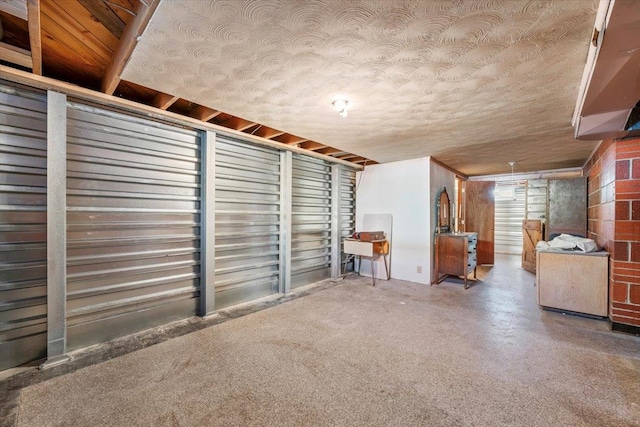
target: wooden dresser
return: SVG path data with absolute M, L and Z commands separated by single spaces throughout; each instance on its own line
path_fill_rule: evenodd
M 467 276 L 472 270 L 474 273 L 476 279 L 477 251 L 477 242 L 478 237 L 477 233 L 446 233 L 436 234 L 435 247 L 435 278 L 432 284 L 436 284 L 440 282 L 450 275 L 464 278 L 464 289 L 468 288 Z

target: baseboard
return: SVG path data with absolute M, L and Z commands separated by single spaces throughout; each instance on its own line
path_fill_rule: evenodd
M 610 319 L 609 318 L 607 319 L 610 329 L 613 331 L 615 331 L 627 333 L 635 335 L 640 335 L 640 327 L 638 326 L 631 325 L 614 322 Z

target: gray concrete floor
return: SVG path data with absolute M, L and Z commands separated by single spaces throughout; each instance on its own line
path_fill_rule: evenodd
M 221 323 L 94 365 L 26 387 L 20 391 L 17 415 L 17 426 L 497 426 L 640 426 L 640 337 L 611 332 L 604 321 L 540 310 L 535 301 L 534 276 L 518 268 L 519 257 L 498 256 L 496 266 L 479 268 L 479 281 L 464 291 L 461 280 L 449 279 L 434 287 L 394 280 L 378 282 L 373 288 L 369 278 L 347 277 L 343 282 L 269 308 Z

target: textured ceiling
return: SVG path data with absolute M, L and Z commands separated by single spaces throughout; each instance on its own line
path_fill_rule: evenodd
M 581 166 L 597 143 L 574 140 L 571 119 L 591 37 L 598 0 L 517 1 L 513 0 L 436 1 L 330 0 L 210 0 L 162 0 L 123 73 L 124 79 L 280 130 L 348 151 L 382 163 L 431 155 L 468 176 L 511 172 L 507 161 L 517 161 L 516 172 Z M 341 118 L 331 106 L 332 99 L 342 93 L 353 102 L 347 118 Z

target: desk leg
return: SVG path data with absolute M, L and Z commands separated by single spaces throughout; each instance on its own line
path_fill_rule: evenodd
M 390 277 L 388 265 L 387 255 L 383 255 L 385 265 L 385 269 L 387 278 L 387 280 L 390 280 Z
M 375 279 L 374 262 L 374 258 L 373 255 L 370 259 L 371 264 L 372 282 L 373 286 L 375 286 Z

